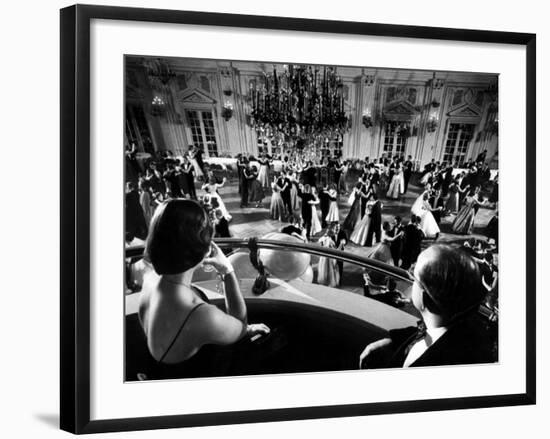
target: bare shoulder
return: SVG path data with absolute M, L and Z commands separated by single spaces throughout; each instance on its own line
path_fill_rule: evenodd
M 227 314 L 213 305 L 207 304 L 206 305 L 198 307 L 189 323 L 189 329 L 193 334 L 194 339 L 200 344 L 231 344 L 241 338 L 246 329 L 246 324 L 238 319 Z

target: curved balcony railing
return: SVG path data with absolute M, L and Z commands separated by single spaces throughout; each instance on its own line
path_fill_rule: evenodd
M 406 270 L 363 256 L 344 251 L 323 247 L 319 245 L 302 243 L 261 239 L 257 239 L 256 243 L 258 248 L 287 251 L 296 251 L 322 257 L 329 257 L 339 261 L 350 263 L 360 267 L 372 270 L 410 284 L 412 282 Z M 220 248 L 243 248 L 248 249 L 250 239 L 246 238 L 215 238 L 214 240 Z M 144 245 L 126 249 L 126 258 L 138 258 L 143 256 L 144 250 Z

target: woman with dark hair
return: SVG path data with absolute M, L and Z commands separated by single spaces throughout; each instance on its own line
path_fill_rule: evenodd
M 418 326 L 389 330 L 389 337 L 377 341 L 368 345 L 360 356 L 360 367 L 411 367 L 468 364 L 491 363 L 497 360 L 494 347 L 495 338 L 477 311 L 484 297 L 481 285 L 481 276 L 476 262 L 462 250 L 446 245 L 434 244 L 420 254 L 416 266 L 409 272 L 413 283 L 411 293 L 412 303 L 419 312 L 422 319 Z
M 147 239 L 145 254 L 156 272 L 145 277 L 139 311 L 140 321 L 144 330 L 151 355 L 161 364 L 170 365 L 182 363 L 197 354 L 204 345 L 230 345 L 248 335 L 269 333 L 269 329 L 264 325 L 248 325 L 246 306 L 232 264 L 212 241 L 212 226 L 204 209 L 195 201 L 184 199 L 175 199 L 162 204 L 155 212 Z M 192 285 L 193 272 L 201 265 L 208 265 L 217 271 L 225 287 L 225 312 L 210 304 L 206 295 Z

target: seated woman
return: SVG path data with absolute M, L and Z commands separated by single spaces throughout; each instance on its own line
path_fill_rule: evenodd
M 147 238 L 145 255 L 154 269 L 144 280 L 139 315 L 151 355 L 161 364 L 180 364 L 194 356 L 206 345 L 231 345 L 247 336 L 269 333 L 269 328 L 263 324 L 251 325 L 247 324 L 247 309 L 232 265 L 217 245 L 211 241 L 213 230 L 209 219 L 203 208 L 196 201 L 185 199 L 174 199 L 161 204 L 155 212 Z M 200 265 L 208 265 L 217 271 L 225 286 L 225 312 L 210 304 L 204 293 L 192 286 L 193 273 Z

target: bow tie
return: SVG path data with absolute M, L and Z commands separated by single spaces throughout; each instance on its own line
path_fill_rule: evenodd
M 405 349 L 404 355 L 405 359 L 412 348 L 417 342 L 425 337 L 427 333 L 427 329 L 425 324 L 424 321 L 420 320 L 417 323 L 417 331 L 413 338 L 412 337 L 409 343 Z

